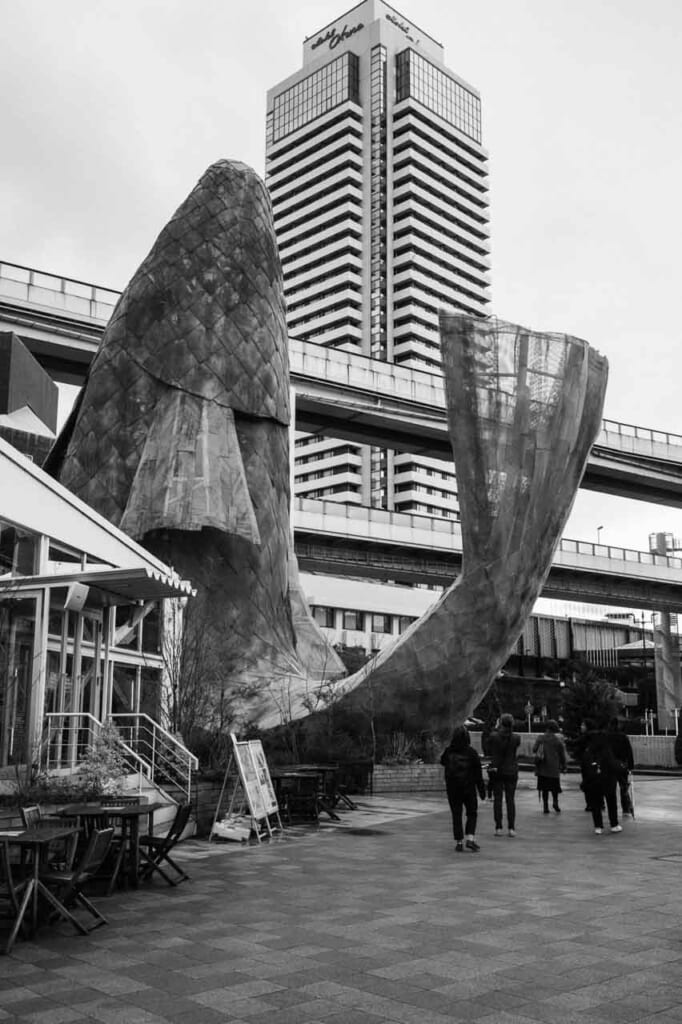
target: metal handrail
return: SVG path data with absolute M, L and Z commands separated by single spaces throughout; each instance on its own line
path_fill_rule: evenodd
M 84 722 L 89 735 L 96 736 L 101 732 L 102 724 L 97 718 L 88 712 L 63 712 L 46 712 L 45 719 L 48 729 L 48 735 L 44 746 L 45 754 L 45 766 L 48 771 L 52 764 L 50 755 L 51 727 L 56 731 L 63 728 L 62 724 L 56 725 L 57 720 L 61 722 L 66 719 L 70 722 L 77 720 Z M 152 777 L 151 765 L 126 743 L 119 735 L 117 741 L 127 758 L 136 766 L 136 770 L 149 779 Z M 74 767 L 78 762 L 78 743 L 68 742 L 68 754 L 66 758 L 60 757 L 54 767 L 64 767 L 63 761 L 67 761 L 66 767 Z
M 116 713 L 110 717 L 124 733 L 130 745 L 137 746 L 147 754 L 150 763 L 152 780 L 158 781 L 159 777 L 165 775 L 189 797 L 191 790 L 191 774 L 198 769 L 199 763 L 197 758 L 185 747 L 183 743 L 146 713 Z

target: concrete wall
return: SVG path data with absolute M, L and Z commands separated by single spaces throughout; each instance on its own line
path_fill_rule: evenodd
M 388 766 L 380 765 L 375 766 L 373 777 L 373 794 L 394 792 L 444 792 L 443 768 L 438 764 L 415 764 L 411 765 Z M 678 768 L 674 756 L 675 736 L 630 736 L 636 768 Z M 533 745 L 539 734 L 521 733 L 520 756 L 530 758 Z M 480 734 L 472 733 L 472 745 L 480 752 Z

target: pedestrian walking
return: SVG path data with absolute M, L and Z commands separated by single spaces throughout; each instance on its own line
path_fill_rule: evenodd
M 617 776 L 617 782 L 620 795 L 620 804 L 623 817 L 628 816 L 632 817 L 634 813 L 634 808 L 630 793 L 630 774 L 634 768 L 634 757 L 631 743 L 626 733 L 622 730 L 618 719 L 614 716 L 609 722 L 607 733 L 611 750 L 616 762 Z
M 587 728 L 585 732 L 586 743 L 583 749 L 581 762 L 582 786 L 585 797 L 592 814 L 595 833 L 601 835 L 604 827 L 602 809 L 605 800 L 611 832 L 618 833 L 623 830 L 618 820 L 617 788 L 618 772 L 616 761 L 612 752 L 608 736 L 605 730 Z
M 549 799 L 551 795 L 553 810 L 560 814 L 559 795 L 562 792 L 560 778 L 561 773 L 565 771 L 567 766 L 567 755 L 563 739 L 559 734 L 559 726 L 555 720 L 551 719 L 546 722 L 545 732 L 536 739 L 533 749 L 537 779 L 537 788 L 541 798 L 543 813 L 549 814 Z
M 473 852 L 478 852 L 480 848 L 475 839 L 478 811 L 478 796 L 485 800 L 485 788 L 480 757 L 471 745 L 470 735 L 466 727 L 462 725 L 455 728 L 449 745 L 443 752 L 440 760 L 444 767 L 447 796 L 451 812 L 453 832 L 456 852 L 463 852 L 465 848 Z M 463 813 L 467 815 L 463 828 Z
M 490 735 L 489 746 L 493 776 L 493 810 L 495 826 L 495 836 L 503 836 L 503 797 L 506 811 L 508 832 L 509 837 L 515 837 L 515 795 L 518 779 L 518 759 L 517 754 L 521 736 L 513 731 L 513 715 L 505 713 L 500 718 L 498 728 Z

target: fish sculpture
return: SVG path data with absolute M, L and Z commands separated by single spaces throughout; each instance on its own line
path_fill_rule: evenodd
M 280 265 L 269 199 L 264 184 L 249 166 L 223 159 L 210 167 L 165 227 L 117 303 L 76 404 L 46 463 L 46 469 L 82 499 L 193 582 L 198 594 L 187 611 L 211 639 L 220 669 L 216 687 L 242 693 L 245 716 L 274 701 L 285 705 L 293 682 L 299 694 L 310 682 L 345 673 L 344 667 L 311 618 L 299 586 L 290 525 L 289 400 L 288 342 Z
M 403 719 L 444 736 L 455 722 L 463 722 L 480 702 L 510 654 L 541 591 L 578 489 L 590 449 L 600 429 L 608 372 L 607 360 L 582 340 L 567 335 L 536 332 L 498 319 L 444 314 L 439 318 L 449 433 L 454 455 L 462 530 L 462 566 L 460 576 L 419 620 L 357 673 L 341 681 L 336 691 L 340 706 L 369 715 L 397 712 Z M 297 701 L 294 713 L 306 717 L 309 701 Z M 276 726 L 278 717 L 271 711 L 260 724 Z

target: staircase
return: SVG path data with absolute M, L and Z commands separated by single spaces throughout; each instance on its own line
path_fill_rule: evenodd
M 197 758 L 176 738 L 147 715 L 130 713 L 113 715 L 110 720 L 116 727 L 118 747 L 127 771 L 123 788 L 137 793 L 144 802 L 160 802 L 166 805 L 154 814 L 154 832 L 163 835 L 172 822 L 178 802 L 191 802 L 191 773 L 199 768 Z M 69 774 L 75 772 L 102 732 L 103 724 L 90 713 L 47 713 L 41 749 L 41 769 L 56 774 Z M 194 834 L 194 822 L 188 826 L 187 834 Z

